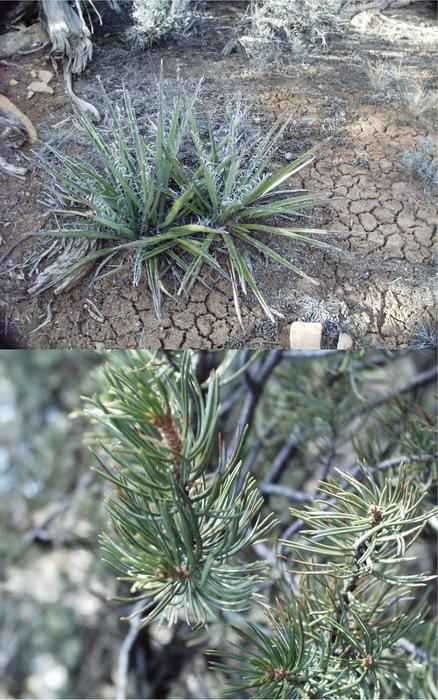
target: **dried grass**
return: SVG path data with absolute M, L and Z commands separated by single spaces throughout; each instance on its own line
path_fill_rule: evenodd
M 191 21 L 191 14 L 189 10 L 189 0 L 134 0 L 132 8 L 133 27 L 128 30 L 128 38 L 132 38 L 143 47 L 147 47 L 182 33 L 187 29 Z
M 239 33 L 239 42 L 251 61 L 262 66 L 269 64 L 281 63 L 288 54 L 300 59 L 305 59 L 310 52 L 326 48 L 329 36 L 341 32 L 348 20 L 342 13 L 346 7 L 354 3 L 350 0 L 252 0 L 249 8 L 242 21 Z

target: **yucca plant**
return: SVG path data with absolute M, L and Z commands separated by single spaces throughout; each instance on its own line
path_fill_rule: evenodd
M 437 697 L 432 664 L 428 665 L 426 654 L 419 659 L 411 654 L 412 646 L 407 640 L 424 622 L 425 602 L 413 592 L 433 577 L 424 573 L 406 574 L 407 551 L 437 509 L 420 507 L 424 495 L 408 477 L 406 469 L 394 469 L 384 480 L 364 467 L 360 480 L 340 471 L 337 483 L 332 480 L 320 485 L 321 500 L 303 510 L 291 509 L 291 515 L 301 520 L 308 529 L 302 530 L 299 541 L 284 541 L 283 545 L 292 552 L 296 585 L 281 596 L 273 607 L 266 604 L 268 628 L 249 623 L 247 630 L 234 630 L 252 648 L 245 653 L 211 652 L 225 660 L 212 663 L 217 668 L 231 675 L 227 693 L 235 695 L 250 690 L 255 698 L 339 698 Z M 433 623 L 425 635 L 424 641 L 433 658 Z M 239 677 L 232 679 L 237 668 Z
M 236 311 L 242 323 L 238 291 L 252 290 L 268 316 L 273 320 L 273 311 L 266 302 L 253 276 L 248 256 L 252 250 L 264 255 L 302 276 L 306 274 L 260 239 L 260 235 L 282 236 L 304 243 L 320 246 L 327 245 L 312 236 L 324 230 L 296 227 L 295 218 L 302 209 L 326 202 L 301 190 L 280 189 L 281 185 L 315 159 L 316 146 L 273 174 L 269 171 L 276 145 L 282 135 L 285 124 L 278 120 L 266 135 L 257 135 L 248 130 L 242 110 L 237 108 L 222 131 L 209 127 L 205 134 L 193 112 L 200 85 L 190 99 L 184 99 L 181 88 L 170 110 L 166 107 L 164 92 L 160 87 L 158 118 L 145 131 L 135 113 L 129 94 L 125 89 L 123 107 L 114 107 L 106 97 L 109 130 L 105 135 L 83 113 L 77 118 L 89 139 L 90 147 L 97 160 L 96 165 L 90 163 L 90 154 L 80 159 L 52 149 L 52 162 L 44 165 L 54 183 L 53 192 L 62 203 L 58 212 L 77 217 L 77 226 L 37 233 L 52 237 L 97 240 L 101 246 L 60 273 L 65 276 L 88 264 L 112 259 L 116 253 L 129 253 L 129 262 L 118 266 L 115 271 L 133 266 L 133 284 L 139 284 L 144 269 L 156 313 L 160 315 L 162 291 L 170 295 L 163 285 L 163 274 L 168 268 L 180 270 L 178 295 L 187 291 L 195 280 L 202 279 L 202 267 L 208 266 L 231 281 Z M 195 155 L 189 153 L 189 143 L 195 146 Z
M 239 554 L 254 543 L 262 541 L 275 524 L 271 516 L 260 520 L 259 513 L 263 500 L 257 490 L 252 476 L 247 475 L 240 485 L 239 439 L 237 435 L 233 448 L 227 451 L 217 434 L 218 400 L 218 380 L 213 376 L 205 396 L 191 367 L 192 355 L 187 352 L 180 356 L 176 370 L 166 359 L 139 353 L 123 353 L 106 372 L 108 390 L 106 394 L 91 401 L 87 411 L 104 427 L 100 438 L 99 473 L 114 485 L 114 494 L 106 504 L 114 529 L 113 535 L 105 534 L 102 541 L 109 562 L 131 586 L 131 591 L 137 595 L 128 600 L 145 601 L 142 608 L 143 624 L 163 615 L 174 623 L 181 614 L 194 625 L 203 625 L 222 612 L 243 610 L 249 606 L 251 594 L 264 577 L 265 563 L 240 559 Z

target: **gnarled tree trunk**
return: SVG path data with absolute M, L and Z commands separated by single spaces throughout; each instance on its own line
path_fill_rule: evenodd
M 64 68 L 64 73 L 67 91 L 72 100 L 82 109 L 88 112 L 90 117 L 95 121 L 99 120 L 99 113 L 93 105 L 79 98 L 74 94 L 72 86 L 72 75 L 80 74 L 91 59 L 93 50 L 91 36 L 92 30 L 88 27 L 83 15 L 83 6 L 91 0 L 74 0 L 74 5 L 67 0 L 41 0 L 42 15 L 52 46 L 52 54 L 57 58 L 66 58 L 67 62 Z M 113 9 L 118 10 L 119 6 L 118 0 L 107 0 L 109 6 Z M 96 9 L 94 3 L 90 2 L 90 7 Z
M 80 0 L 76 0 L 74 10 L 67 0 L 40 0 L 47 29 L 52 45 L 52 52 L 55 56 L 60 58 L 64 56 L 68 59 L 71 72 L 77 74 L 82 72 L 92 56 L 92 42 L 90 37 L 91 33 L 84 20 Z

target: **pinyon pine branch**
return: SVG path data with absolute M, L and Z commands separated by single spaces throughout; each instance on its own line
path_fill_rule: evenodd
M 106 534 L 101 538 L 107 561 L 131 586 L 131 591 L 137 595 L 129 601 L 145 601 L 141 611 L 143 625 L 161 616 L 174 623 L 182 613 L 190 624 L 203 625 L 222 611 L 240 611 L 249 607 L 251 595 L 264 576 L 265 563 L 240 559 L 243 550 L 263 540 L 275 523 L 271 517 L 260 519 L 259 512 L 263 502 L 251 475 L 247 475 L 240 489 L 238 484 L 242 466 L 238 456 L 242 436 L 238 436 L 229 456 L 217 432 L 219 401 L 217 378 L 213 376 L 204 395 L 192 367 L 192 356 L 187 351 L 178 357 L 176 370 L 164 356 L 133 352 L 121 354 L 105 371 L 108 387 L 107 393 L 90 401 L 87 412 L 104 427 L 100 438 L 99 473 L 114 485 L 114 494 L 106 502 L 113 526 L 113 535 Z
M 285 542 L 292 552 L 298 586 L 292 593 L 282 581 L 282 591 L 274 607 L 265 603 L 267 627 L 249 623 L 246 630 L 234 629 L 248 647 L 243 654 L 238 644 L 238 652 L 210 652 L 221 659 L 212 666 L 231 676 L 226 693 L 235 696 L 243 691 L 251 691 L 254 698 L 425 698 L 438 696 L 434 680 L 432 626 L 425 624 L 426 610 L 425 601 L 413 596 L 414 588 L 425 584 L 432 577 L 424 573 L 406 574 L 407 551 L 436 509 L 424 509 L 423 495 L 408 478 L 406 469 L 393 470 L 387 478 L 372 474 L 364 466 L 361 481 L 345 473 L 339 473 L 346 487 L 331 480 L 320 485 L 320 491 L 332 499 L 301 510 L 292 509 L 290 514 L 300 517 L 309 528 L 300 534 L 300 542 Z M 415 648 L 409 640 L 414 636 L 423 625 L 424 654 L 420 657 L 405 650 Z
M 423 528 L 426 521 L 434 513 L 421 510 L 420 505 L 426 494 L 420 492 L 413 482 L 409 483 L 406 469 L 400 467 L 397 479 L 386 478 L 383 488 L 363 466 L 362 472 L 365 476 L 365 484 L 348 473 L 340 473 L 349 488 L 344 488 L 330 478 L 320 485 L 320 492 L 335 500 L 334 504 L 323 510 L 315 506 L 328 504 L 317 500 L 303 512 L 296 509 L 290 509 L 292 515 L 303 519 L 310 529 L 301 531 L 302 543 L 288 543 L 297 557 L 302 551 L 307 556 L 311 553 L 325 559 L 318 564 L 318 569 L 347 582 L 345 590 L 346 594 L 355 590 L 361 576 L 372 575 L 394 585 L 414 582 L 418 585 L 429 579 L 427 575 L 408 576 L 398 573 L 391 573 L 392 568 L 407 560 L 404 553 L 414 542 Z M 386 564 L 383 570 L 378 564 Z

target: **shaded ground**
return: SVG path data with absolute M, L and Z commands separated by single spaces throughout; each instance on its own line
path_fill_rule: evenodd
M 234 310 L 231 289 L 225 282 L 211 279 L 210 289 L 196 286 L 188 300 L 166 301 L 164 318 L 156 320 L 146 287 L 131 288 L 131 274 L 94 281 L 90 275 L 75 288 L 56 298 L 50 291 L 34 299 L 27 296 L 29 266 L 22 268 L 22 263 L 39 242 L 20 246 L 8 262 L 8 272 L 1 275 L 0 313 L 7 328 L 21 345 L 33 347 L 234 347 L 287 347 L 289 323 L 297 319 L 322 321 L 325 326 L 325 345 L 330 347 L 340 329 L 352 333 L 356 347 L 397 347 L 409 343 L 417 327 L 434 321 L 432 256 L 437 213 L 433 199 L 424 198 L 419 182 L 410 181 L 401 164 L 402 152 L 415 149 L 417 139 L 435 132 L 430 120 L 413 117 L 405 104 L 374 94 L 364 69 L 365 60 L 380 58 L 402 63 L 409 75 L 434 80 L 434 20 L 426 6 L 421 10 L 408 7 L 388 14 L 397 30 L 394 41 L 366 33 L 335 44 L 328 54 L 267 72 L 253 67 L 236 53 L 226 58 L 220 54 L 236 19 L 222 8 L 203 20 L 196 34 L 182 45 L 170 44 L 142 53 L 125 46 L 121 33 L 109 34 L 107 26 L 97 34 L 95 56 L 89 69 L 77 83 L 77 94 L 91 101 L 96 100 L 96 76 L 100 75 L 108 91 L 116 97 L 124 79 L 136 103 L 143 101 L 145 110 L 154 112 L 160 61 L 165 59 L 165 73 L 170 84 L 179 75 L 191 82 L 205 75 L 200 112 L 223 113 L 230 98 L 241 93 L 250 104 L 253 123 L 268 127 L 281 111 L 293 117 L 275 160 L 280 165 L 328 135 L 333 138 L 323 146 L 313 166 L 293 181 L 294 186 L 329 192 L 337 200 L 309 222 L 340 233 L 328 239 L 342 250 L 331 254 L 285 242 L 278 249 L 320 282 L 318 287 L 262 260 L 254 261 L 255 273 L 268 300 L 286 316 L 277 326 L 270 323 L 250 298 L 244 312 L 245 331 L 240 330 Z M 29 56 L 15 57 L 2 65 L 1 90 L 31 118 L 43 139 L 52 138 L 57 129 L 71 129 L 71 106 L 64 94 L 62 79 L 52 81 L 54 95 L 26 96 L 33 70 L 53 67 L 45 50 Z M 0 171 L 2 239 L 1 254 L 24 233 L 45 225 L 45 210 L 40 202 L 43 186 L 40 170 L 34 168 L 24 182 Z M 418 44 L 418 32 L 428 39 Z

